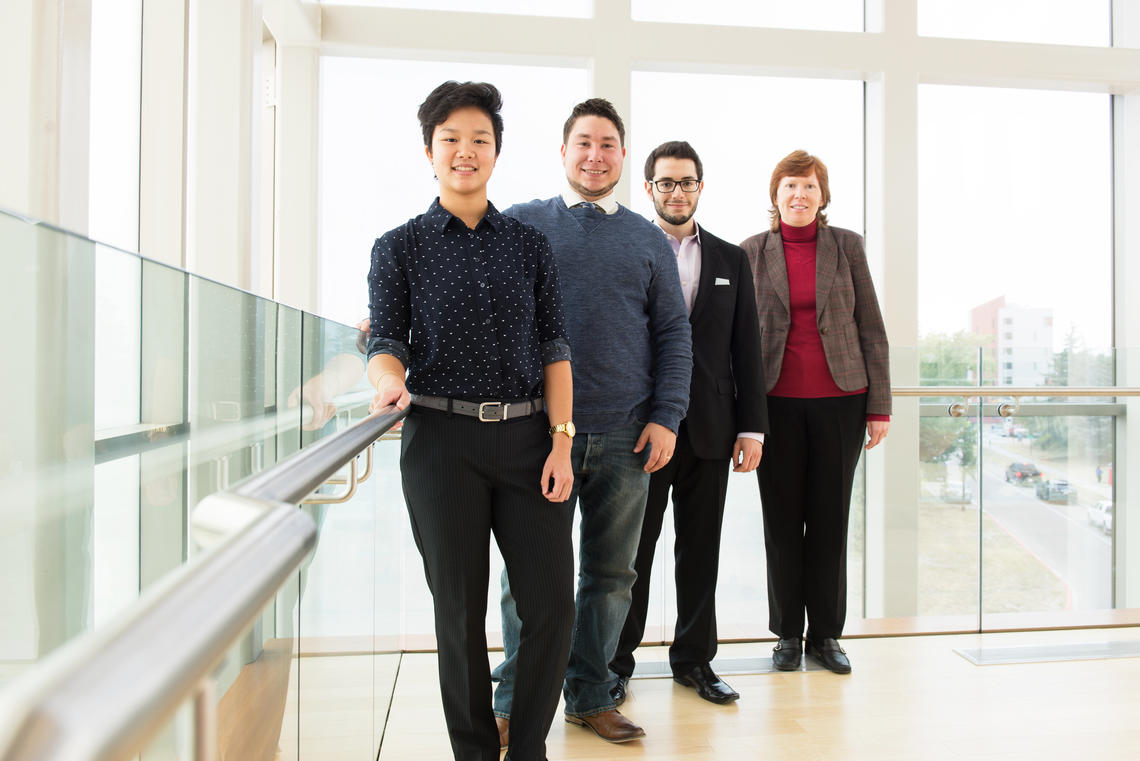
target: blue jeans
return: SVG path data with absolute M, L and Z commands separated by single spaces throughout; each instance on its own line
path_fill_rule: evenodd
M 575 480 L 567 509 L 573 511 L 576 501 L 581 511 L 578 588 L 575 603 L 575 620 L 564 686 L 565 714 L 578 717 L 592 715 L 616 708 L 609 692 L 618 678 L 608 669 L 630 606 L 632 586 L 636 578 L 634 568 L 650 477 L 643 469 L 649 455 L 648 447 L 639 453 L 632 452 L 645 424 L 638 421 L 617 430 L 596 434 L 580 434 L 575 437 L 571 454 Z M 494 697 L 495 714 L 509 719 L 514 690 L 515 668 L 521 626 L 505 572 L 502 577 L 502 618 L 505 661 L 491 675 L 498 684 Z

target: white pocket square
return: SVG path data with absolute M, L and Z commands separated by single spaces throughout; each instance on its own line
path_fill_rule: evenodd
M 714 286 L 730 285 L 730 281 L 725 278 L 717 277 L 714 282 Z

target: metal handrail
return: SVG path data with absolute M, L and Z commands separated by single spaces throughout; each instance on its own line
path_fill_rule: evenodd
M 1140 388 L 1109 386 L 1105 387 L 1035 386 L 1026 387 L 1016 386 L 898 386 L 891 389 L 892 395 L 902 397 L 975 397 L 998 398 L 1043 397 L 1117 397 L 1140 396 Z
M 406 415 L 407 411 L 390 409 L 306 448 L 226 491 L 205 498 L 194 511 L 193 529 L 209 549 L 146 590 L 137 601 L 111 623 L 79 637 L 44 660 L 0 694 L 0 761 L 119 761 L 136 756 L 187 700 L 194 698 L 198 737 L 211 737 L 196 750 L 199 759 L 212 759 L 212 734 L 205 731 L 213 719 L 212 674 L 228 650 L 266 606 L 315 545 L 316 528 L 311 518 L 295 505 Z

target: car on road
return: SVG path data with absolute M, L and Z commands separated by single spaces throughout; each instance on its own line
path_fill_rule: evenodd
M 1013 462 L 1006 468 L 1005 477 L 1006 482 L 1014 482 L 1024 485 L 1040 478 L 1041 472 L 1034 464 L 1026 462 Z
M 1036 496 L 1043 501 L 1070 504 L 1075 504 L 1077 500 L 1076 490 L 1071 486 L 1067 480 L 1053 479 L 1038 481 L 1036 485 Z
M 1113 527 L 1113 503 L 1108 500 L 1101 500 L 1092 505 L 1087 508 L 1087 518 L 1090 524 L 1098 527 L 1106 533 L 1111 534 Z

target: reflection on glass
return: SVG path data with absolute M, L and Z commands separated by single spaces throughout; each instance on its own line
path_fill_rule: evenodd
M 538 197 L 549 197 L 560 191 L 566 181 L 558 150 L 562 137 L 562 126 L 573 105 L 588 97 L 586 69 L 325 57 L 321 67 L 321 270 L 323 274 L 318 312 L 325 316 L 350 325 L 367 316 L 366 278 L 371 247 L 380 233 L 426 211 L 426 200 L 439 192 L 424 150 L 423 136 L 414 115 L 426 92 L 450 79 L 492 82 L 503 92 L 504 143 L 489 188 L 490 201 L 499 209 Z
M 641 21 L 799 29 L 862 32 L 864 28 L 864 3 L 857 0 L 807 0 L 796 3 L 786 3 L 775 0 L 707 0 L 701 3 L 694 3 L 683 0 L 631 0 L 632 19 Z
M 1053 357 L 1059 352 L 1101 351 L 1112 344 L 1112 169 L 1109 95 L 935 85 L 919 85 L 919 332 L 922 337 L 938 334 L 943 342 L 980 345 L 988 348 L 980 374 L 970 381 L 1001 385 L 1051 384 L 1058 369 Z
M 1112 7 L 1111 0 L 1053 0 L 1045 4 L 1034 0 L 918 0 L 918 31 L 920 35 L 929 36 L 1021 42 L 1095 46 L 1111 45 L 1111 29 Z
M 632 104 L 626 169 L 632 189 L 632 209 L 652 219 L 653 206 L 643 187 L 645 158 L 659 143 L 681 139 L 691 143 L 702 159 L 706 184 L 696 216 L 698 223 L 725 240 L 737 242 L 768 228 L 768 188 L 772 170 L 789 152 L 800 148 L 820 157 L 828 167 L 832 200 L 827 212 L 830 223 L 860 232 L 864 227 L 863 82 L 749 76 L 639 72 L 632 73 Z M 700 93 L 701 98 L 718 104 L 716 109 L 687 110 L 679 120 L 676 107 L 678 93 Z M 726 135 L 737 134 L 744 124 L 747 132 L 747 161 L 742 161 L 741 142 Z M 796 119 L 773 118 L 774 109 L 797 113 Z

